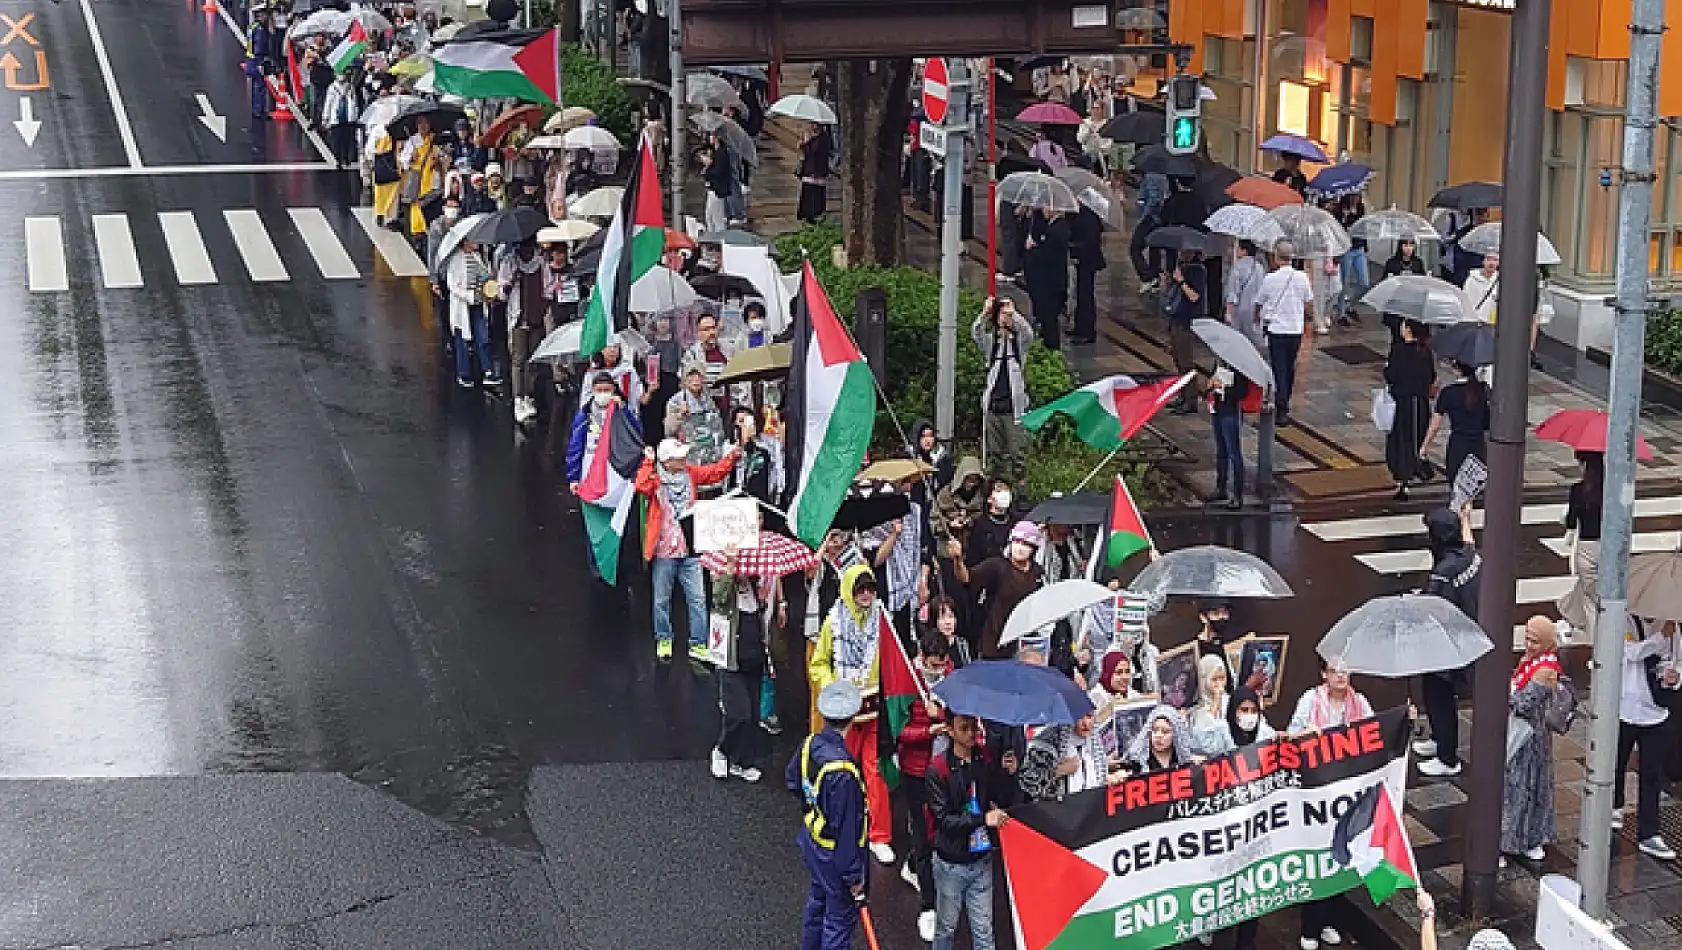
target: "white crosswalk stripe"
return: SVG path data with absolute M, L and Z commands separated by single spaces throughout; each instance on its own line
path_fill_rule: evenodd
M 148 235 L 149 222 L 118 211 L 89 216 L 101 284 L 107 289 L 137 289 L 172 281 L 179 286 L 206 286 L 245 280 L 264 283 L 288 282 L 312 272 L 327 280 L 355 280 L 366 276 L 408 278 L 427 276 L 425 263 L 403 235 L 375 226 L 371 207 L 351 208 L 349 217 L 358 224 L 341 235 L 350 222 L 320 207 L 289 207 L 284 220 L 269 220 L 256 209 L 223 209 L 220 215 L 181 210 L 158 211 L 156 217 L 169 263 L 166 277 L 154 233 Z M 59 216 L 26 216 L 23 228 L 28 289 L 37 295 L 70 291 L 65 220 Z M 244 267 L 217 266 L 212 253 L 232 244 Z M 370 269 L 366 263 L 371 254 L 386 265 Z M 310 264 L 286 258 L 300 258 L 307 252 Z

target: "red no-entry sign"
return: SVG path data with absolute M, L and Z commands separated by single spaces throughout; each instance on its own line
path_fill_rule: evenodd
M 925 64 L 922 83 L 922 106 L 928 122 L 939 125 L 944 123 L 948 111 L 949 97 L 949 79 L 946 61 L 942 58 L 931 58 Z

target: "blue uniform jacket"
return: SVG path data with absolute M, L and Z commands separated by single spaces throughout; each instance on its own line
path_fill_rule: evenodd
M 585 452 L 588 442 L 591 406 L 587 404 L 576 413 L 571 427 L 566 459 L 566 471 L 569 482 L 578 483 L 583 481 L 583 468 Z M 627 412 L 625 417 L 635 431 L 641 434 L 640 424 L 635 412 Z M 621 405 L 622 412 L 627 408 Z
M 867 873 L 865 849 L 860 843 L 866 818 L 866 808 L 863 788 L 859 781 L 847 773 L 831 772 L 818 787 L 819 808 L 836 843 L 833 850 L 818 846 L 804 827 L 798 832 L 799 844 L 808 869 L 833 892 L 862 883 Z M 814 736 L 811 751 L 811 770 L 815 775 L 823 764 L 850 758 L 841 735 L 833 729 L 826 728 Z M 802 758 L 798 750 L 789 762 L 785 775 L 786 786 L 804 803 L 802 784 Z

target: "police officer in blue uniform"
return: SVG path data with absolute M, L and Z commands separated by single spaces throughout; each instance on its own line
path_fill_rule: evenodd
M 265 77 L 272 72 L 275 59 L 274 36 L 269 23 L 269 10 L 265 4 L 255 4 L 250 9 L 250 22 L 247 30 L 245 71 L 249 79 L 252 116 L 254 121 L 266 120 L 269 116 L 269 94 Z
M 859 915 L 858 905 L 863 900 L 867 870 L 866 858 L 867 806 L 861 772 L 846 750 L 843 737 L 863 704 L 857 686 L 843 679 L 827 685 L 819 694 L 817 708 L 826 728 L 808 737 L 786 768 L 786 786 L 801 799 L 804 807 L 803 828 L 797 840 L 812 883 L 805 908 L 801 950 L 848 950 Z

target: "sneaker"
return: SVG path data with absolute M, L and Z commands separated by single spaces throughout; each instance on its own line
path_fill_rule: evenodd
M 704 644 L 698 644 L 692 642 L 689 647 L 689 656 L 691 660 L 706 664 L 710 664 L 710 649 Z
M 869 846 L 870 853 L 881 864 L 891 866 L 895 861 L 895 853 L 890 844 L 880 842 L 872 842 Z
M 1299 947 L 1303 950 L 1319 950 L 1320 944 L 1319 940 L 1312 937 L 1299 937 Z
M 1677 854 L 1666 842 L 1661 836 L 1656 835 L 1642 840 L 1638 843 L 1639 850 L 1659 860 L 1673 860 L 1677 859 Z
M 475 384 L 471 379 L 458 378 L 457 381 L 459 387 L 466 389 L 472 389 Z
M 1438 778 L 1456 776 L 1462 772 L 1462 765 L 1456 764 L 1452 766 L 1444 764 L 1440 759 L 1430 758 L 1419 762 L 1417 766 L 1419 772 L 1425 776 Z
M 1612 815 L 1611 822 L 1611 828 L 1614 830 L 1622 830 L 1624 825 L 1622 810 L 1615 810 Z
M 920 913 L 918 919 L 918 929 L 919 937 L 926 943 L 932 943 L 936 934 L 937 918 L 936 911 L 928 910 Z
M 920 894 L 920 884 L 916 873 L 909 860 L 901 866 L 900 878 Z
M 1320 934 L 1320 942 L 1328 946 L 1336 946 L 1341 945 L 1343 939 L 1339 931 L 1332 927 L 1328 926 L 1323 928 Z
M 483 385 L 490 387 L 495 387 L 500 386 L 503 382 L 502 376 L 492 373 L 486 373 L 482 378 Z
M 1411 746 L 1412 752 L 1422 759 L 1435 759 L 1438 750 L 1437 743 L 1433 740 L 1429 739 L 1415 740 Z
M 710 767 L 711 773 L 715 779 L 725 779 L 732 773 L 733 769 L 729 764 L 725 755 L 715 747 L 711 752 Z
M 730 777 L 734 777 L 750 783 L 757 783 L 763 775 L 759 769 L 752 767 L 740 767 L 732 765 L 728 767 L 728 773 Z
M 1546 856 L 1546 851 L 1541 845 L 1524 851 L 1522 856 L 1531 861 L 1542 861 Z
M 773 736 L 781 735 L 784 730 L 777 715 L 773 715 L 760 722 L 760 727 L 769 734 Z
M 673 645 L 670 639 L 657 640 L 656 651 L 657 660 L 666 661 L 671 660 L 673 653 Z

